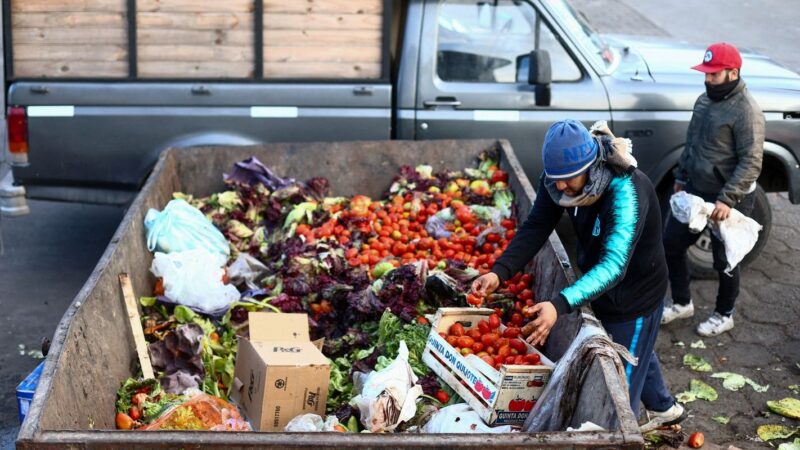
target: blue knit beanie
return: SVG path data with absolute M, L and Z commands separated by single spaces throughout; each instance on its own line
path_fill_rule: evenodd
M 542 149 L 542 156 L 546 176 L 552 179 L 568 179 L 582 174 L 590 167 L 597 157 L 598 149 L 598 144 L 583 124 L 575 120 L 569 119 L 552 124 L 545 137 Z

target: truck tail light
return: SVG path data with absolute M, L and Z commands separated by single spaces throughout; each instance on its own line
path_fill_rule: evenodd
M 28 135 L 27 116 L 25 108 L 20 106 L 12 106 L 8 108 L 7 117 L 7 127 L 9 148 L 12 158 L 12 163 L 16 165 L 27 165 L 28 161 L 28 152 L 29 148 L 28 139 Z

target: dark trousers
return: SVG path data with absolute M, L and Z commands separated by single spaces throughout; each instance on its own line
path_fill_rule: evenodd
M 688 224 L 680 223 L 670 213 L 664 232 L 663 240 L 673 300 L 678 304 L 685 305 L 689 303 L 691 298 L 690 289 L 690 280 L 687 251 L 700 238 L 700 233 L 693 233 L 689 231 Z M 725 315 L 731 315 L 734 310 L 734 303 L 739 294 L 740 270 L 738 265 L 728 274 L 724 273 L 727 263 L 724 246 L 721 240 L 711 233 L 713 266 L 719 275 L 719 287 L 716 302 L 716 312 Z M 752 213 L 755 194 L 751 193 L 743 198 L 734 208 L 750 218 Z M 715 203 L 717 195 L 696 192 L 689 184 L 686 189 L 687 193 L 699 196 L 708 202 Z
M 631 405 L 635 418 L 639 416 L 639 407 L 642 402 L 647 410 L 661 412 L 665 411 L 673 405 L 674 400 L 664 383 L 658 359 L 654 350 L 660 325 L 663 307 L 659 307 L 651 314 L 628 322 L 612 323 L 603 322 L 603 326 L 611 337 L 613 341 L 627 348 L 638 360 L 638 364 L 634 366 L 626 362 L 625 367 Z

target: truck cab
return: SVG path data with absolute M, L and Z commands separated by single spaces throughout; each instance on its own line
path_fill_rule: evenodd
M 705 49 L 672 40 L 599 34 L 566 0 L 420 0 L 416 1 L 360 0 L 312 3 L 242 0 L 215 3 L 185 1 L 178 5 L 149 1 L 131 3 L 97 0 L 84 9 L 59 11 L 46 20 L 33 4 L 11 1 L 6 66 L 8 111 L 23 115 L 30 167 L 15 170 L 15 175 L 33 195 L 123 203 L 143 184 L 159 153 L 170 146 L 239 145 L 269 142 L 399 139 L 504 138 L 510 140 L 528 176 L 535 181 L 541 172 L 541 144 L 546 130 L 553 121 L 572 117 L 588 125 L 605 119 L 617 136 L 632 138 L 635 158 L 666 200 L 672 181 L 671 172 L 682 150 L 695 99 L 703 92 L 703 75 L 688 68 L 700 60 Z M 767 143 L 754 216 L 765 228 L 749 260 L 755 257 L 769 234 L 770 212 L 765 192 L 788 191 L 791 202 L 800 203 L 800 76 L 760 55 L 743 50 L 742 78 L 764 111 L 767 123 Z M 701 240 L 692 257 L 697 274 L 710 267 L 709 240 Z

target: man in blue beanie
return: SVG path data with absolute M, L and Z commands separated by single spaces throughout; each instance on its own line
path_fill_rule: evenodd
M 638 417 L 640 401 L 645 405 L 650 419 L 642 427 L 642 432 L 681 422 L 685 414 L 683 407 L 675 402 L 665 385 L 654 349 L 661 319 L 668 274 L 661 237 L 662 223 L 659 204 L 652 183 L 636 166 L 636 160 L 631 156 L 630 140 L 614 137 L 604 122 L 595 123 L 591 133 L 578 121 L 566 120 L 554 123 L 546 134 L 542 151 L 545 170 L 539 181 L 538 194 L 526 220 L 490 272 L 478 278 L 471 287 L 477 295 L 488 295 L 523 268 L 537 254 L 566 210 L 578 237 L 577 262 L 584 275 L 552 299 L 542 299 L 534 307 L 537 316 L 532 322 L 535 328 L 527 340 L 533 344 L 543 344 L 558 317 L 589 303 L 613 340 L 628 349 L 639 360 L 636 366 L 626 363 L 626 374 L 633 413 Z

